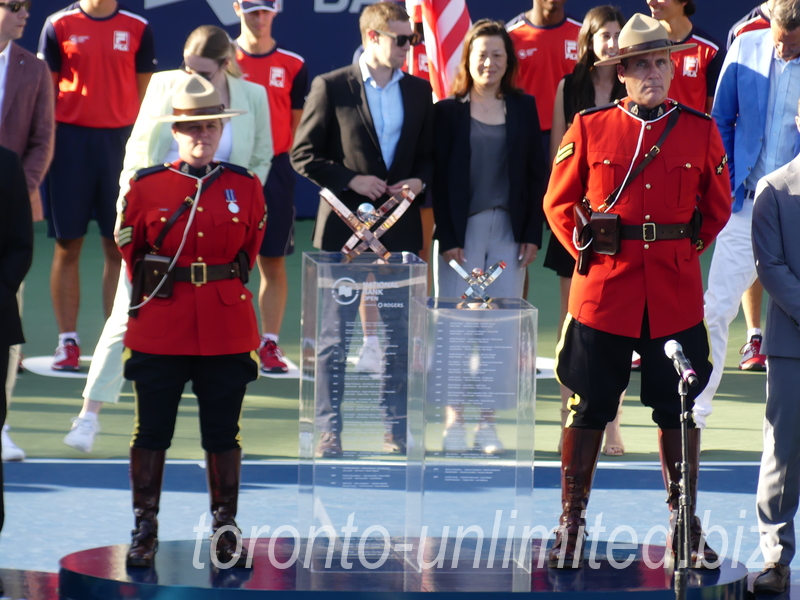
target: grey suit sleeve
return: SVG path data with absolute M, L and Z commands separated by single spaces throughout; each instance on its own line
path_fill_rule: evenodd
M 358 174 L 345 167 L 330 156 L 331 137 L 341 135 L 327 81 L 321 77 L 316 77 L 312 82 L 311 88 L 295 138 L 295 142 L 291 152 L 292 167 L 300 174 L 320 186 L 331 189 L 334 193 L 347 187 L 350 181 Z
M 752 221 L 752 237 L 754 254 L 758 276 L 763 285 L 775 303 L 786 313 L 797 327 L 800 320 L 800 280 L 788 265 L 784 251 L 783 229 L 781 225 L 781 208 L 776 197 L 774 188 L 762 179 L 759 183 L 757 196 L 754 205 Z

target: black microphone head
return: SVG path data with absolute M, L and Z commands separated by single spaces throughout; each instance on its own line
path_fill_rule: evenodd
M 670 358 L 674 356 L 676 352 L 682 352 L 682 345 L 675 340 L 668 340 L 665 344 L 664 349 L 666 356 Z

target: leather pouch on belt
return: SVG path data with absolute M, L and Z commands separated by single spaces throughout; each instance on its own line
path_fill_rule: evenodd
M 580 249 L 577 264 L 577 272 L 582 275 L 588 274 L 592 250 L 591 241 L 591 237 L 592 233 L 590 225 L 592 212 L 588 202 L 584 199 L 583 201 L 574 205 L 573 209 L 576 232 L 576 241 Z
M 599 254 L 610 255 L 614 255 L 619 252 L 621 236 L 620 219 L 619 214 L 609 213 L 594 212 L 591 216 L 592 249 Z
M 143 286 L 142 292 L 144 296 L 151 296 L 166 274 L 166 280 L 155 295 L 158 298 L 170 298 L 173 292 L 174 274 L 168 271 L 172 258 L 153 254 L 145 254 L 137 267 L 142 268 Z

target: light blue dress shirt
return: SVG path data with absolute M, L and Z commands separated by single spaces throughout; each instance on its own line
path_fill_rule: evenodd
M 755 190 L 759 179 L 793 160 L 797 134 L 797 127 L 794 116 L 798 114 L 798 98 L 800 98 L 800 57 L 787 61 L 782 60 L 773 49 L 769 83 L 769 90 L 764 137 L 758 158 L 745 183 L 746 190 Z
M 387 169 L 391 168 L 400 137 L 404 118 L 403 100 L 399 82 L 405 76 L 401 70 L 396 69 L 389 83 L 383 89 L 377 86 L 362 55 L 358 61 L 363 81 L 368 105 L 378 139 L 383 159 Z

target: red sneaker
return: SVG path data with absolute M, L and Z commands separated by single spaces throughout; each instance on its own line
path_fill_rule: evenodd
M 739 364 L 739 370 L 748 371 L 766 371 L 766 356 L 760 353 L 762 341 L 762 335 L 753 335 L 747 343 L 741 348 L 740 353 L 742 357 Z
M 80 371 L 80 348 L 73 339 L 66 339 L 63 345 L 57 347 L 51 367 L 55 371 Z
M 265 373 L 288 373 L 289 367 L 283 359 L 284 354 L 277 344 L 277 343 L 271 340 L 265 340 L 258 351 L 259 356 L 261 363 L 261 371 Z

